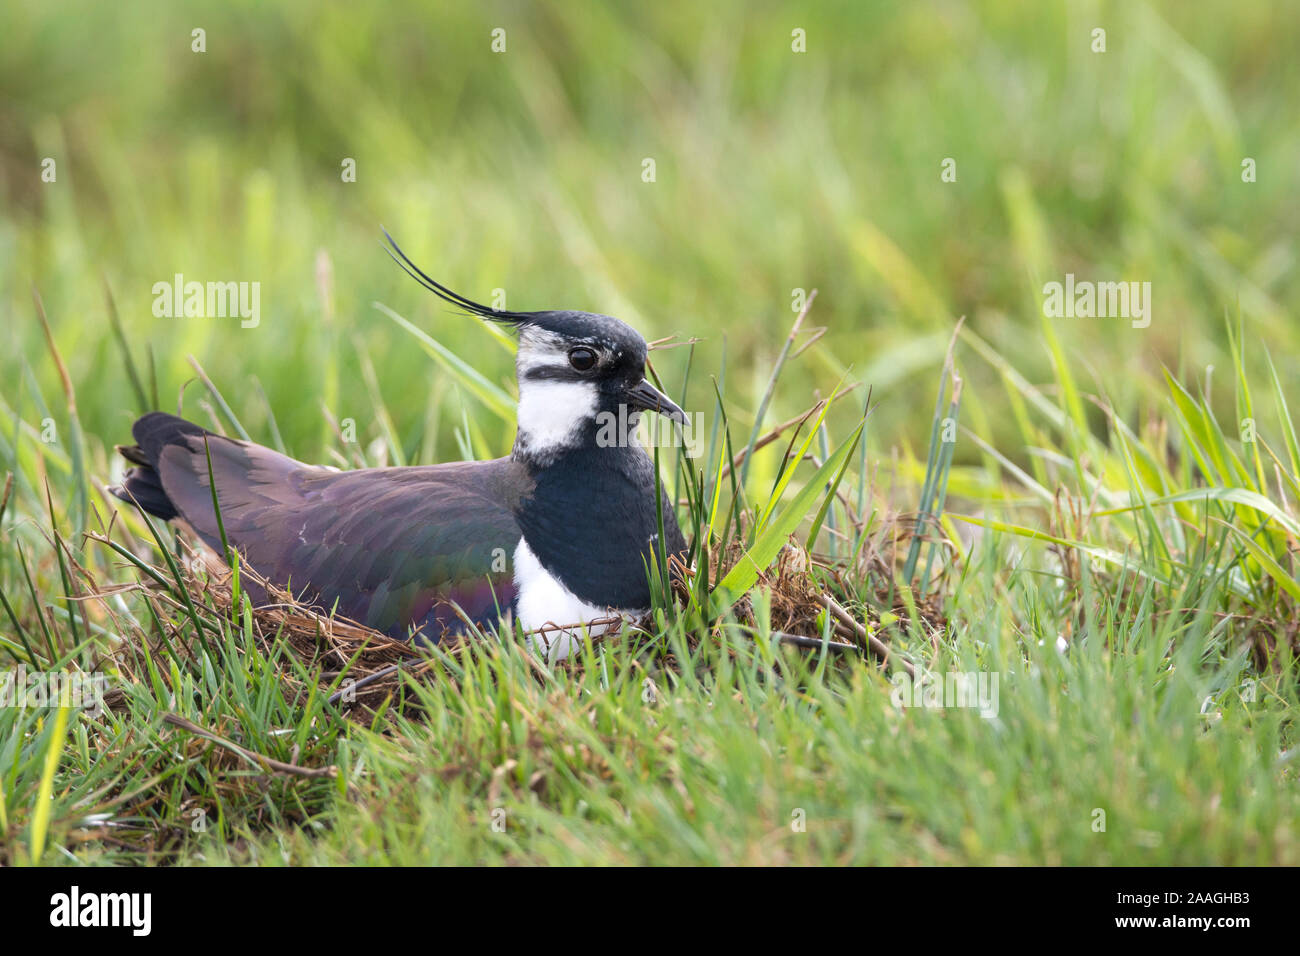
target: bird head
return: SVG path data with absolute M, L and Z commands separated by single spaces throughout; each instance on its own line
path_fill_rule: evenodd
M 516 368 L 519 391 L 517 452 L 543 463 L 564 450 L 596 442 L 601 434 L 617 434 L 623 442 L 644 411 L 656 412 L 683 426 L 688 421 L 685 412 L 646 378 L 647 345 L 643 337 L 624 322 L 607 315 L 577 311 L 520 312 L 490 309 L 446 288 L 415 266 L 385 231 L 391 247 L 390 255 L 418 282 L 444 300 L 472 314 L 513 328 L 518 336 Z M 602 432 L 603 425 L 613 420 L 617 431 Z

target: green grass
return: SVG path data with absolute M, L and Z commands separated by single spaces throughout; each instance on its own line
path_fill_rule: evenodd
M 100 716 L 49 707 L 0 707 L 0 863 L 1300 863 L 1297 773 L 1300 494 L 1294 197 L 1300 189 L 1296 69 L 1280 39 L 1300 30 L 1300 10 L 1181 4 L 715 6 L 618 10 L 599 4 L 374 11 L 293 2 L 113 10 L 94 4 L 5 6 L 0 53 L 0 470 L 0 668 L 109 674 L 113 705 Z M 504 288 L 510 308 L 587 307 L 696 345 L 652 353 L 664 389 L 707 422 L 699 458 L 660 452 L 698 572 L 675 600 L 662 588 L 647 632 L 602 642 L 563 667 L 533 660 L 509 633 L 443 654 L 369 717 L 329 702 L 346 675 L 234 603 L 215 599 L 169 532 L 120 510 L 103 496 L 134 414 L 157 406 L 311 460 L 349 467 L 503 455 L 513 438 L 512 346 L 492 329 L 446 310 L 402 275 L 378 247 L 381 222 L 428 272 L 480 301 Z M 1043 317 L 1041 288 L 1065 275 L 1152 282 L 1153 324 Z M 154 318 L 151 287 L 179 272 L 196 280 L 260 281 L 263 320 Z M 997 714 L 895 706 L 902 668 L 998 675 Z M 889 664 L 831 647 L 887 645 Z M 765 444 L 764 435 L 813 407 L 814 415 Z M 794 648 L 781 633 L 828 640 L 825 648 Z M 1093 27 L 1107 28 L 1107 53 L 1088 50 Z M 492 28 L 507 29 L 507 53 L 489 51 Z M 357 183 L 339 181 L 342 158 L 357 159 Z M 206 28 L 208 53 L 189 52 L 194 27 Z M 848 611 L 849 624 L 819 606 L 821 593 Z M 807 30 L 808 53 L 790 52 L 793 28 Z M 957 159 L 957 182 L 940 182 L 943 158 Z M 57 182 L 39 181 L 44 157 L 57 160 Z M 795 289 L 818 295 L 801 321 Z M 1245 156 L 1257 160 L 1257 182 L 1240 180 Z

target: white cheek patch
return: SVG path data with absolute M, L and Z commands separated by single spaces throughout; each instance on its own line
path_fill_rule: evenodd
M 521 379 L 517 418 L 519 438 L 530 454 L 544 456 L 575 444 L 582 428 L 595 419 L 598 399 L 596 386 L 592 383 Z
M 530 647 L 553 661 L 564 659 L 582 646 L 584 631 L 594 636 L 604 633 L 612 624 L 585 625 L 592 620 L 619 616 L 619 611 L 598 607 L 582 601 L 545 569 L 522 537 L 514 554 L 514 580 L 516 588 L 516 612 L 519 621 L 527 631 L 537 631 L 547 625 L 561 625 L 529 636 Z

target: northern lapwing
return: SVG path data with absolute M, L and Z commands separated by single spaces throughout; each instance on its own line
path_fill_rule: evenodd
M 582 625 L 645 611 L 651 602 L 648 568 L 687 549 L 672 503 L 661 489 L 657 503 L 655 465 L 635 436 L 635 424 L 644 410 L 686 424 L 685 413 L 646 379 L 647 344 L 640 334 L 617 318 L 579 311 L 496 311 L 453 292 L 424 274 L 388 236 L 394 259 L 415 279 L 448 303 L 517 332 L 517 432 L 510 456 L 494 460 L 344 471 L 309 465 L 254 443 L 219 436 L 179 417 L 153 411 L 133 423 L 134 445 L 117 449 L 132 466 L 111 493 L 161 519 L 182 521 L 219 554 L 223 548 L 208 475 L 214 483 L 227 542 L 261 577 L 317 608 L 345 616 L 392 636 L 436 642 L 469 621 L 488 626 L 509 613 L 529 631 L 545 630 L 542 645 L 555 658 L 567 655 Z

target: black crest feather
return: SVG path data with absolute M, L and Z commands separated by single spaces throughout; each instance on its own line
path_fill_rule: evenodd
M 403 270 L 425 288 L 449 303 L 488 320 L 516 325 L 533 321 L 533 313 L 518 312 L 492 309 L 455 292 L 433 279 L 411 261 L 396 243 L 386 229 L 381 228 L 391 249 L 384 249 Z

